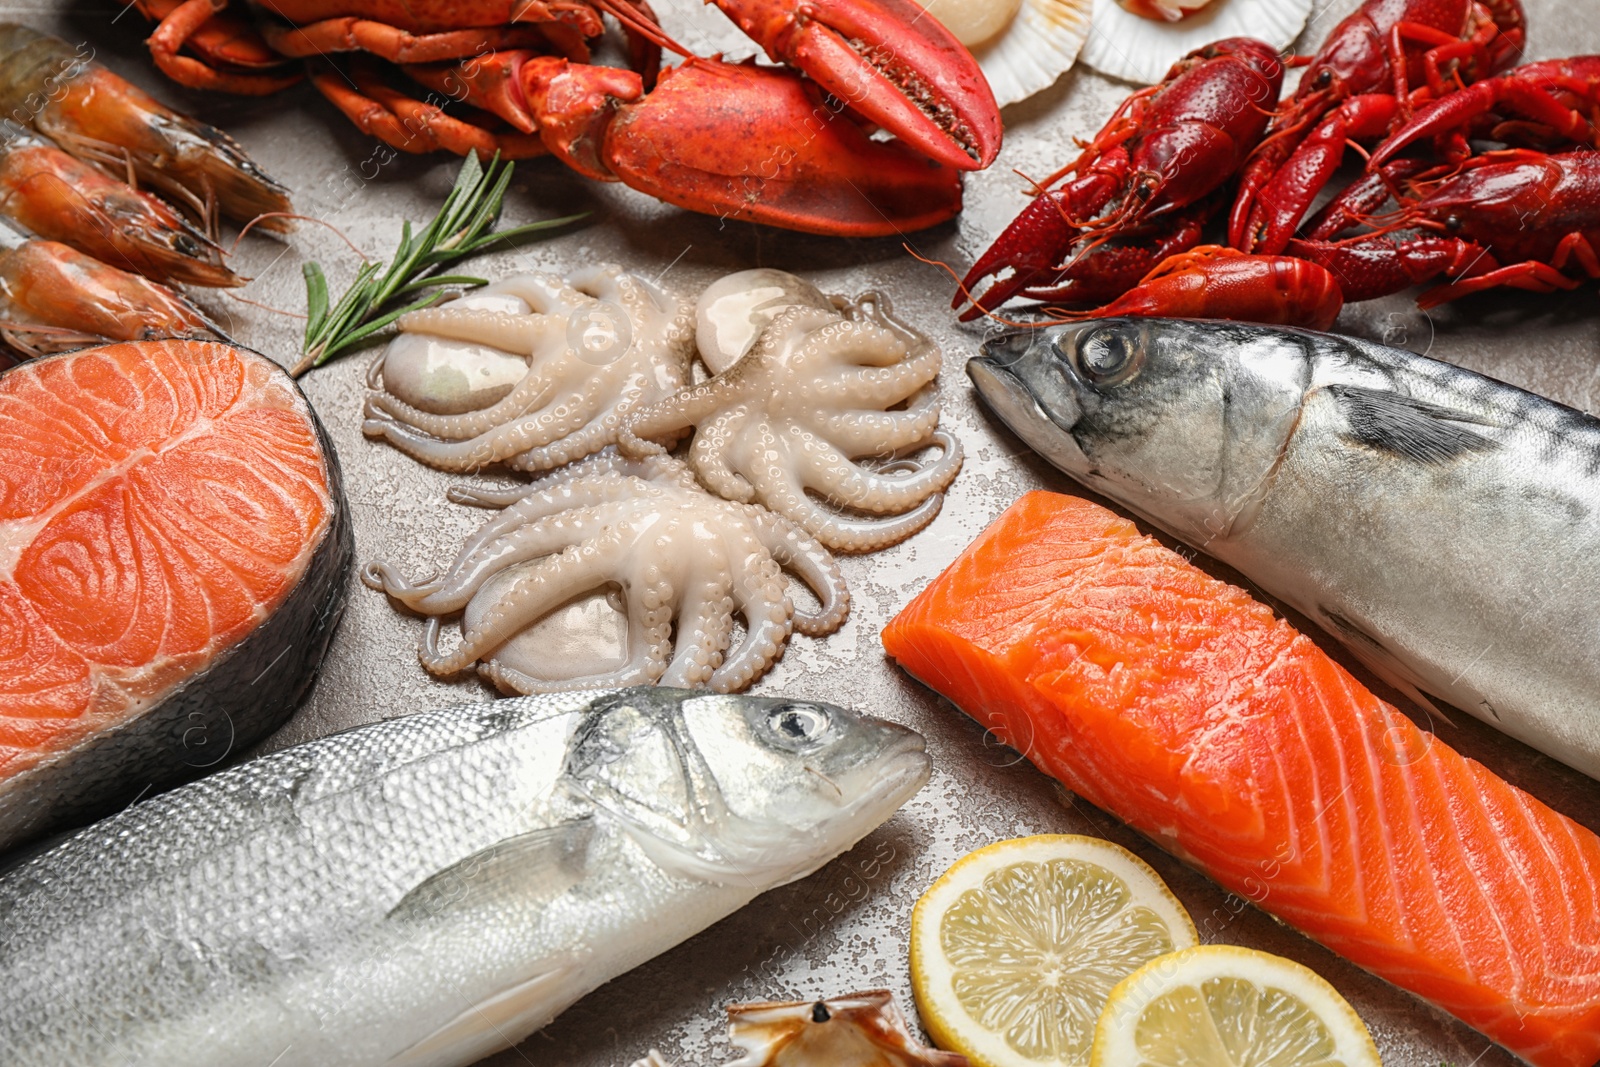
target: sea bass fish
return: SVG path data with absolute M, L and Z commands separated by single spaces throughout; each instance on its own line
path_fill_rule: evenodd
M 1008 334 L 990 341 L 967 368 L 982 397 L 1018 436 L 1064 472 L 1190 544 L 1227 563 L 1328 630 L 1381 677 L 1423 702 L 1430 693 L 1593 777 L 1600 777 L 1600 584 L 1587 579 L 1600 555 L 1600 420 L 1478 374 L 1412 353 L 1354 339 L 1290 329 L 1180 320 L 1110 319 Z
M 370 725 L 271 754 L 136 805 L 0 874 L 0 1044 L 8 1067 L 86 1063 L 180 1067 L 262 1065 L 441 1067 L 467 1064 L 526 1037 L 584 994 L 735 911 L 762 892 L 811 873 L 883 822 L 928 779 L 929 763 L 921 736 L 899 725 L 816 702 L 639 688 L 533 697 L 442 709 Z

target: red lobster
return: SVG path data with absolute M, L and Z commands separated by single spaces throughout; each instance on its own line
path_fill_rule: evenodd
M 1429 308 L 1484 289 L 1501 286 L 1541 292 L 1575 288 L 1584 277 L 1600 277 L 1600 152 L 1588 151 L 1554 155 L 1519 149 L 1473 157 L 1455 176 L 1419 187 L 1402 201 L 1401 210 L 1377 231 L 1342 240 L 1294 240 L 1289 253 L 1324 266 L 1335 276 L 1349 301 L 1372 299 L 1441 277 L 1454 280 L 1424 293 L 1418 305 Z M 1388 235 L 1404 231 L 1421 231 L 1397 241 Z
M 271 52 L 296 58 L 360 50 L 398 64 L 412 79 L 509 124 L 514 133 L 497 133 L 388 86 L 378 68 L 360 63 L 346 76 L 325 69 L 311 78 L 320 91 L 365 131 L 403 150 L 501 151 L 514 157 L 549 151 L 591 178 L 620 182 L 692 210 L 826 234 L 877 235 L 918 228 L 952 217 L 961 207 L 959 172 L 991 164 L 1001 145 L 1001 124 L 994 98 L 970 53 L 912 0 L 717 0 L 718 6 L 776 60 L 799 68 L 769 68 L 694 58 L 663 73 L 652 93 L 660 47 L 676 49 L 642 0 L 266 0 L 259 6 L 287 21 L 262 27 Z M 276 92 L 283 76 L 261 69 L 260 40 L 218 0 L 140 0 L 161 22 L 149 40 L 154 58 L 166 73 L 187 85 L 245 93 Z M 590 66 L 588 42 L 602 33 L 601 13 L 615 17 L 629 33 L 636 70 Z M 896 141 L 876 141 L 856 118 L 894 133 Z
M 1053 301 L 1106 300 L 1127 290 L 1164 259 L 1197 245 L 1205 220 L 1221 205 L 1213 194 L 1230 179 L 1261 138 L 1281 86 L 1283 67 L 1272 47 L 1251 38 L 1229 38 L 1194 51 L 1174 66 L 1161 84 L 1132 94 L 1074 162 L 1041 184 L 1042 191 L 971 268 L 952 306 L 973 301 L 961 320 L 968 321 L 1016 296 Z M 992 278 L 985 291 L 975 295 L 975 287 Z
M 1350 141 L 1380 139 L 1398 118 L 1407 118 L 1415 104 L 1448 94 L 1454 86 L 1487 76 L 1516 60 L 1525 39 L 1525 18 L 1518 0 L 1369 0 L 1340 23 L 1312 58 L 1290 103 L 1274 119 L 1270 130 L 1246 166 L 1229 218 L 1228 244 L 1240 250 L 1276 254 L 1284 251 L 1309 206 L 1337 169 Z

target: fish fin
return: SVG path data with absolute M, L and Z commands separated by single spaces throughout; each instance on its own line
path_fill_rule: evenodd
M 1339 612 L 1324 607 L 1320 612 L 1326 626 L 1362 664 L 1378 677 L 1428 712 L 1453 727 L 1454 723 L 1419 687 L 1419 679 L 1377 638 Z
M 446 1067 L 475 1062 L 498 1051 L 512 1047 L 556 1015 L 570 999 L 569 981 L 577 967 L 568 960 L 468 1007 L 438 1030 L 387 1061 L 384 1067 Z
M 577 819 L 502 840 L 428 877 L 404 896 L 387 915 L 393 921 L 424 921 L 449 912 L 504 901 L 510 895 L 523 902 L 532 897 L 548 901 L 561 896 L 584 876 L 587 865 L 587 849 L 592 836 L 591 820 Z
M 1371 447 L 1422 463 L 1441 465 L 1471 453 L 1490 451 L 1499 447 L 1498 442 L 1466 427 L 1463 423 L 1487 425 L 1482 418 L 1472 413 L 1460 412 L 1398 393 L 1352 385 L 1341 384 L 1327 387 L 1344 414 L 1348 425 L 1348 436 Z

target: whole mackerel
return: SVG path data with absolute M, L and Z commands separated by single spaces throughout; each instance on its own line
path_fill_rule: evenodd
M 967 368 L 983 398 L 1017 435 L 1066 473 L 1192 545 L 1230 564 L 1268 592 L 1317 621 L 1379 675 L 1412 695 L 1433 694 L 1591 776 L 1600 777 L 1600 442 L 1600 420 L 1492 379 L 1399 349 L 1327 334 L 1217 322 L 1144 319 L 1109 319 L 1007 334 L 988 343 Z
M 524 1038 L 592 988 L 675 945 L 771 888 L 811 873 L 880 824 L 925 782 L 930 768 L 921 736 L 895 724 L 815 702 L 642 688 L 525 698 L 442 709 L 370 725 L 271 754 L 131 807 L 0 875 L 0 1046 L 7 1067 L 93 1063 L 149 1066 L 465 1065 Z

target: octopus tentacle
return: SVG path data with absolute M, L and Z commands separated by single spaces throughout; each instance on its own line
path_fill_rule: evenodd
M 875 323 L 841 321 L 817 331 L 805 342 L 808 356 L 825 350 L 830 361 L 848 367 L 890 367 L 905 364 L 912 347 L 898 334 Z
M 457 415 L 442 415 L 423 411 L 387 393 L 376 393 L 369 396 L 364 406 L 367 419 L 391 419 L 438 438 L 450 440 L 463 440 L 478 436 L 511 419 L 528 415 L 545 406 L 558 383 L 555 377 L 530 371 L 506 396 L 489 407 Z
M 724 571 L 705 583 L 685 592 L 680 603 L 677 625 L 677 652 L 660 681 L 662 685 L 681 687 L 702 687 L 709 684 L 714 673 L 721 664 L 732 638 L 733 576 Z
M 828 498 L 830 502 L 862 511 L 881 514 L 902 512 L 919 504 L 932 494 L 946 489 L 958 473 L 964 458 L 959 442 L 946 431 L 935 431 L 930 443 L 940 446 L 943 454 L 934 462 L 919 466 L 912 474 L 892 476 L 866 470 L 837 448 L 824 440 L 813 438 L 806 441 L 801 453 L 799 475 L 804 485 Z
M 813 614 L 794 609 L 793 626 L 796 631 L 814 637 L 832 633 L 842 625 L 849 612 L 850 596 L 842 572 L 830 553 L 820 544 L 782 516 L 752 506 L 749 510 L 757 537 L 779 564 L 796 573 L 819 598 L 819 611 Z
M 541 679 L 510 666 L 489 660 L 477 665 L 477 672 L 506 694 L 535 695 L 567 691 L 573 687 L 571 680 L 553 680 Z M 665 666 L 647 647 L 635 653 L 625 666 L 613 672 L 597 675 L 584 680 L 585 688 L 605 689 L 630 687 L 638 685 L 671 684 L 660 680 L 661 669 Z
M 444 470 L 456 472 L 473 471 L 545 446 L 575 433 L 589 420 L 594 406 L 590 399 L 601 387 L 591 384 L 580 393 L 553 398 L 537 412 L 497 426 L 471 439 L 459 441 L 445 441 L 392 420 L 373 418 L 363 422 L 363 432 L 370 436 L 381 436 L 412 457 Z M 608 444 L 608 430 L 584 439 L 583 445 L 593 450 Z
M 567 325 L 554 315 L 520 314 L 495 309 L 454 307 L 448 304 L 409 312 L 396 321 L 402 332 L 421 333 L 445 339 L 487 345 L 516 355 L 531 356 L 559 332 L 564 335 Z
M 733 650 L 710 678 L 707 686 L 716 692 L 732 692 L 744 689 L 768 670 L 781 654 L 792 630 L 793 604 L 784 593 L 781 570 L 772 558 L 759 553 L 737 554 L 733 560 L 733 598 L 746 622 L 746 634 L 738 648 Z
M 882 409 L 906 400 L 937 377 L 939 367 L 936 360 L 924 359 L 888 367 L 859 369 L 818 376 L 809 384 L 808 395 L 815 401 L 829 406 L 868 407 Z
M 837 412 L 818 420 L 820 432 L 846 454 L 852 456 L 885 455 L 925 445 L 937 427 L 940 419 L 940 408 L 936 405 L 916 410 L 880 412 L 859 411 Z
M 620 406 L 614 406 L 579 430 L 559 437 L 549 444 L 521 452 L 507 460 L 507 465 L 514 469 L 531 473 L 538 473 L 556 469 L 616 443 L 618 428 L 622 422 Z
M 737 429 L 738 416 L 729 414 L 717 417 L 698 430 L 690 450 L 690 462 L 695 472 L 710 490 L 725 499 L 741 503 L 748 503 L 754 499 L 755 491 L 748 481 L 729 465 L 726 456 L 730 441 Z
M 724 378 L 718 376 L 684 390 L 674 396 L 640 408 L 631 414 L 621 429 L 618 440 L 618 447 L 624 454 L 638 456 L 663 453 L 666 449 L 654 439 L 674 437 L 684 429 L 716 413 L 736 394 L 734 386 Z
M 371 562 L 361 569 L 360 575 L 364 585 L 400 600 L 409 606 L 413 600 L 419 600 L 435 592 L 443 586 L 443 580 L 436 577 L 412 582 L 406 579 L 389 565 L 381 562 Z
M 610 509 L 582 509 L 569 515 L 561 515 L 516 527 L 463 550 L 443 577 L 430 589 L 411 592 L 386 587 L 386 591 L 415 610 L 431 614 L 441 614 L 460 611 L 470 599 L 491 577 L 516 564 L 542 558 L 563 550 L 574 542 L 576 533 L 586 528 L 602 527 L 611 513 Z
M 492 607 L 479 626 L 463 630 L 460 643 L 454 652 L 446 653 L 439 648 L 439 616 L 430 616 L 419 658 L 429 672 L 440 676 L 458 673 L 570 599 L 607 581 L 613 569 L 611 556 L 620 550 L 620 539 L 613 536 L 599 542 L 574 545 L 516 577 L 502 602 Z
M 480 294 L 505 294 L 519 299 L 528 306 L 531 312 L 542 315 L 566 311 L 575 305 L 585 302 L 577 290 L 558 276 L 547 272 L 532 272 L 508 277 L 476 291 Z
M 921 530 L 935 518 L 942 505 L 943 494 L 935 494 L 911 511 L 888 520 L 871 520 L 851 518 L 826 509 L 810 498 L 799 481 L 790 472 L 773 468 L 758 476 L 757 489 L 762 502 L 774 510 L 790 519 L 828 548 L 835 551 L 857 553 L 873 552 L 903 540 Z

